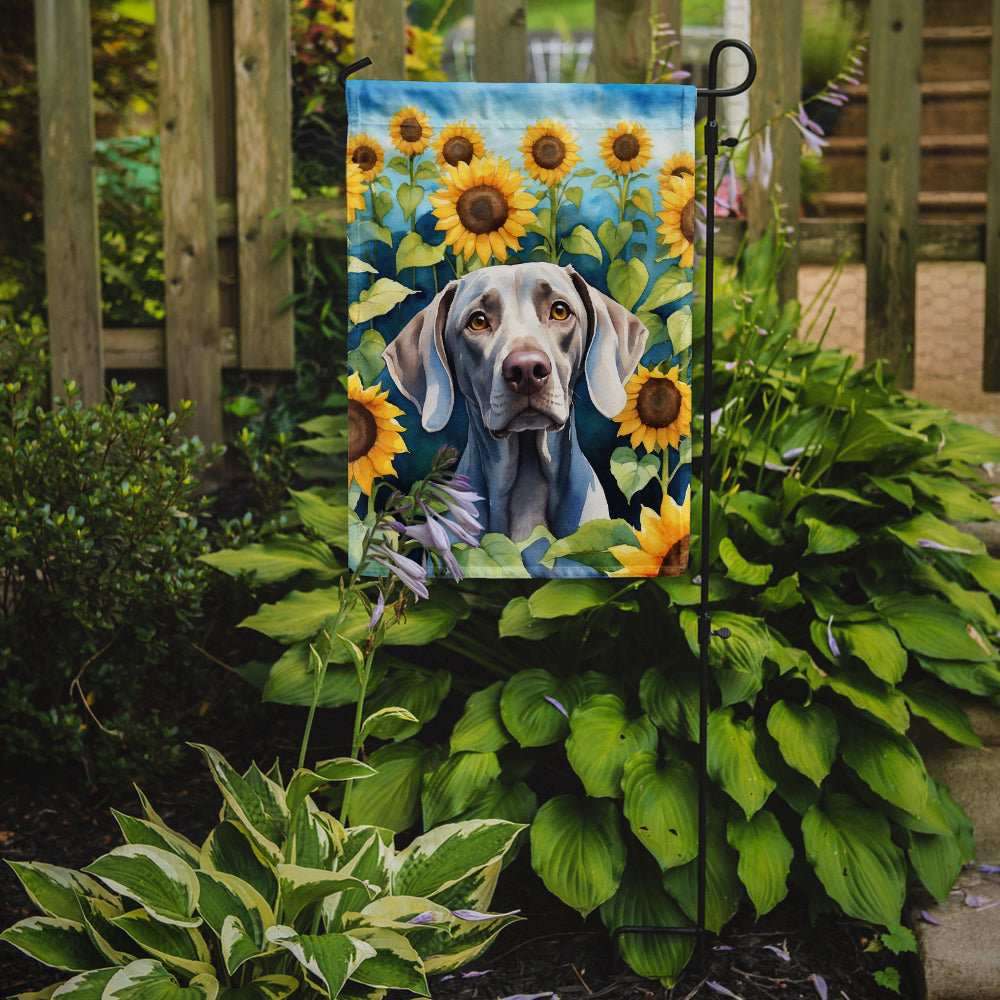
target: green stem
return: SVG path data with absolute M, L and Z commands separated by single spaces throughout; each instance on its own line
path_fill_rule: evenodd
M 363 743 L 362 730 L 364 719 L 364 706 L 369 679 L 376 646 L 374 641 L 370 641 L 366 653 L 364 665 L 359 683 L 359 691 L 354 720 L 352 736 L 351 756 L 358 760 Z M 353 782 L 348 781 L 345 786 L 340 815 L 340 821 L 342 825 L 347 826 Z

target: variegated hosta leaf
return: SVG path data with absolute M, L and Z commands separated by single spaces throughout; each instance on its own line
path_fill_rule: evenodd
M 217 1000 L 284 1000 L 292 995 L 300 987 L 300 981 L 292 976 L 277 974 L 260 977 L 247 984 L 237 987 L 223 987 L 218 996 Z
M 664 891 L 654 862 L 637 856 L 630 859 L 617 892 L 600 907 L 600 914 L 607 931 L 613 932 L 620 927 L 648 926 L 657 927 L 688 927 L 692 924 L 674 900 Z M 689 934 L 642 934 L 622 934 L 619 939 L 620 955 L 636 973 L 672 986 L 692 955 L 695 937 Z
M 818 786 L 830 772 L 835 758 L 839 737 L 839 730 L 833 713 L 827 706 L 815 701 L 806 706 L 778 699 L 772 706 L 767 719 L 767 731 L 777 741 L 784 759 L 791 767 L 808 777 Z
M 361 880 L 353 876 L 334 871 L 325 871 L 293 865 L 279 864 L 277 869 L 279 878 L 282 909 L 285 919 L 294 921 L 304 908 L 329 896 L 347 889 L 360 889 L 369 893 L 369 898 L 375 894 Z
M 497 886 L 500 873 L 506 859 L 506 856 L 482 868 L 478 869 L 434 895 L 434 900 L 452 911 L 465 908 L 485 911 L 489 909 Z
M 434 771 L 425 777 L 421 801 L 425 827 L 433 827 L 444 821 L 453 819 L 471 805 L 500 774 L 501 769 L 495 753 L 489 752 L 461 752 L 450 756 Z
M 194 929 L 160 922 L 153 918 L 144 910 L 138 909 L 114 918 L 111 922 L 123 931 L 149 954 L 161 960 L 168 967 L 182 970 L 189 975 L 209 974 L 213 972 L 210 952 L 202 935 Z
M 675 760 L 661 761 L 653 750 L 635 753 L 625 764 L 622 785 L 624 793 L 624 813 L 636 837 L 656 860 L 662 870 L 686 863 L 696 856 L 698 850 L 697 781 L 690 766 L 684 762 Z
M 333 933 L 318 935 L 299 935 L 289 926 L 277 925 L 266 932 L 269 941 L 289 951 L 312 980 L 327 990 L 330 996 L 337 996 L 347 980 L 364 960 L 375 957 L 375 949 L 365 942 L 342 933 Z
M 127 844 L 112 850 L 83 870 L 100 878 L 111 890 L 136 901 L 153 917 L 164 923 L 185 927 L 196 927 L 202 921 L 195 913 L 199 891 L 198 880 L 192 867 L 172 852 L 142 844 Z
M 42 916 L 34 916 L 20 921 L 0 933 L 0 940 L 9 943 L 38 961 L 53 968 L 76 972 L 105 966 L 104 958 L 96 951 L 82 923 L 62 918 Z
M 626 862 L 626 848 L 620 829 L 616 804 L 608 800 L 561 795 L 550 799 L 541 806 L 532 825 L 530 834 L 532 866 L 552 893 L 585 916 L 613 895 L 618 888 Z
M 237 920 L 242 937 L 249 938 L 256 954 L 266 950 L 264 931 L 276 922 L 273 910 L 264 898 L 248 883 L 225 873 L 198 871 L 200 894 L 198 908 L 207 923 L 221 940 L 227 920 Z M 241 943 L 239 961 L 230 965 L 231 948 L 226 949 L 227 971 L 232 975 L 238 966 L 250 956 L 245 954 L 246 949 Z M 234 933 L 232 928 L 229 933 L 232 940 Z
M 450 743 L 450 749 L 452 754 L 462 751 L 495 752 L 510 742 L 511 738 L 503 724 L 500 708 L 500 696 L 504 685 L 502 681 L 498 681 L 473 694 L 467 699 L 463 715 L 454 726 Z
M 187 987 L 180 986 L 174 976 L 158 962 L 143 958 L 118 971 L 109 981 L 102 996 L 102 1000 L 216 1000 L 219 993 L 219 984 L 213 975 L 200 975 L 191 980 Z
M 588 796 L 618 798 L 622 795 L 621 787 L 623 768 L 627 759 L 639 750 L 654 750 L 658 741 L 658 731 L 647 715 L 629 720 L 625 710 L 625 703 L 615 695 L 593 695 L 574 710 L 570 720 L 571 733 L 566 742 L 566 753 L 570 765 L 581 780 Z
M 788 894 L 787 879 L 794 854 L 794 849 L 783 833 L 775 815 L 762 809 L 749 820 L 738 816 L 729 822 L 727 830 L 728 843 L 740 853 L 737 872 L 759 917 L 768 912 Z
M 88 971 L 75 976 L 63 983 L 50 993 L 51 987 L 43 993 L 21 994 L 11 1000 L 34 998 L 51 997 L 57 1000 L 101 1000 L 104 994 L 105 987 L 118 972 L 120 967 L 116 966 Z
M 78 921 L 83 918 L 79 898 L 84 895 L 102 899 L 112 903 L 117 900 L 96 879 L 75 870 L 38 862 L 9 861 L 9 865 L 36 907 L 46 915 Z
M 201 870 L 222 872 L 234 876 L 251 885 L 273 908 L 277 905 L 278 893 L 277 876 L 273 866 L 247 832 L 243 825 L 232 821 L 224 821 L 216 826 L 202 846 L 200 864 Z
M 710 778 L 739 804 L 748 818 L 761 808 L 777 784 L 760 766 L 756 754 L 756 735 L 753 718 L 742 721 L 734 720 L 732 707 L 713 709 L 708 720 L 707 768 Z
M 134 942 L 113 923 L 115 918 L 122 915 L 124 911 L 120 902 L 110 903 L 103 899 L 88 896 L 80 898 L 84 921 L 93 944 L 105 957 L 105 964 L 123 966 L 140 957 L 139 951 Z
M 337 868 L 343 875 L 350 875 L 360 880 L 365 887 L 345 890 L 324 899 L 322 905 L 324 923 L 327 930 L 344 929 L 342 922 L 343 915 L 348 912 L 358 912 L 368 905 L 371 899 L 371 892 L 385 892 L 389 886 L 392 851 L 391 832 L 372 827 L 353 827 L 348 830 Z
M 285 847 L 286 858 L 289 862 L 309 868 L 329 869 L 334 868 L 344 840 L 344 829 L 337 819 L 315 807 L 311 799 L 307 799 L 303 807 L 294 814 L 289 840 Z
M 446 889 L 467 876 L 499 861 L 510 848 L 522 826 L 501 820 L 483 820 L 446 824 L 417 837 L 394 858 L 391 884 L 393 893 L 433 898 Z
M 330 782 L 371 777 L 377 773 L 373 767 L 353 758 L 337 758 L 319 763 L 313 770 L 303 768 L 296 771 L 289 782 L 285 795 L 286 806 L 290 815 L 294 815 L 308 796 Z
M 142 844 L 159 848 L 175 854 L 192 867 L 197 866 L 200 852 L 199 848 L 187 838 L 164 826 L 150 821 L 129 816 L 113 809 L 111 810 L 128 844 Z
M 826 890 L 848 916 L 883 925 L 892 925 L 899 922 L 905 891 L 905 865 L 901 849 L 892 842 L 890 826 L 883 814 L 864 805 L 846 794 L 832 794 L 821 803 L 810 808 L 803 819 L 802 827 L 806 856 Z
M 499 914 L 477 914 L 474 920 L 464 917 L 469 911 L 455 909 L 452 913 L 455 918 L 450 934 L 442 940 L 432 954 L 425 957 L 424 966 L 426 974 L 449 972 L 466 965 L 485 951 L 503 928 L 522 919 L 516 911 Z
M 216 783 L 228 807 L 234 815 L 246 828 L 267 858 L 273 863 L 277 863 L 281 854 L 279 846 L 286 835 L 289 817 L 283 789 L 254 768 L 245 776 L 239 775 L 219 752 L 208 746 L 195 744 L 207 759 Z
M 404 936 L 390 929 L 370 926 L 359 926 L 350 932 L 352 938 L 365 942 L 375 949 L 375 955 L 363 961 L 351 975 L 351 979 L 368 986 L 390 989 L 403 989 L 425 997 L 430 996 L 421 957 Z

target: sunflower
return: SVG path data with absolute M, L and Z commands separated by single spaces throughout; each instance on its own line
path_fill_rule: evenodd
M 469 163 L 474 158 L 482 158 L 485 154 L 485 143 L 481 134 L 463 120 L 459 122 L 446 125 L 438 134 L 432 143 L 438 165 L 443 168 L 456 166 L 461 162 Z
M 550 119 L 544 119 L 527 128 L 519 148 L 523 155 L 525 167 L 532 178 L 550 186 L 561 182 L 581 159 L 576 136 L 559 123 Z
M 683 174 L 670 176 L 661 186 L 660 191 L 663 208 L 657 215 L 663 224 L 656 228 L 662 238 L 661 242 L 669 247 L 670 256 L 680 256 L 680 266 L 685 267 L 693 267 L 695 231 L 695 180 L 693 174 Z
M 667 159 L 659 172 L 659 180 L 661 186 L 669 184 L 669 179 L 676 176 L 695 175 L 695 161 L 693 153 L 682 151 Z
M 384 151 L 378 142 L 365 133 L 349 137 L 347 147 L 347 160 L 356 164 L 361 169 L 363 181 L 369 183 L 382 171 L 384 164 Z
M 367 187 L 364 181 L 362 170 L 354 161 L 347 160 L 346 183 L 347 223 L 354 222 L 356 211 L 366 209 L 365 194 Z
M 529 210 L 537 204 L 537 199 L 521 188 L 521 174 L 511 171 L 510 161 L 491 156 L 461 163 L 445 172 L 445 187 L 428 196 L 438 220 L 435 228 L 446 232 L 445 243 L 450 244 L 455 255 L 462 255 L 470 262 L 475 254 L 485 266 L 493 253 L 502 263 L 506 260 L 508 249 L 520 250 L 518 238 L 526 233 L 525 226 L 535 221 L 535 215 Z
M 375 476 L 395 474 L 392 461 L 396 454 L 408 451 L 401 435 L 404 430 L 394 418 L 404 412 L 387 401 L 388 391 L 380 393 L 380 382 L 366 389 L 362 386 L 359 373 L 351 373 L 348 384 L 348 486 L 353 481 L 357 481 L 362 490 L 370 497 Z
M 652 140 L 646 129 L 637 123 L 621 121 L 613 128 L 609 128 L 600 143 L 600 155 L 604 158 L 606 165 L 618 175 L 625 175 L 636 171 L 644 167 L 652 156 Z
M 634 577 L 662 577 L 679 576 L 685 572 L 688 562 L 690 538 L 690 491 L 688 491 L 680 505 L 665 493 L 658 516 L 652 509 L 642 506 L 640 516 L 640 530 L 635 533 L 639 547 L 628 544 L 612 545 L 608 550 L 621 565 L 623 569 L 611 572 L 609 576 Z
M 400 109 L 390 120 L 389 131 L 393 146 L 400 152 L 407 156 L 419 155 L 427 148 L 433 134 L 429 124 L 429 116 L 412 106 Z
M 679 377 L 680 366 L 675 366 L 666 373 L 651 371 L 641 365 L 625 386 L 627 398 L 626 407 L 613 419 L 621 424 L 618 436 L 630 435 L 633 449 L 642 444 L 648 452 L 671 445 L 677 449 L 681 437 L 690 435 L 691 413 L 691 387 Z

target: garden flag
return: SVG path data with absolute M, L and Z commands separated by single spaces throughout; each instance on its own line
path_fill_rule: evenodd
M 347 174 L 349 250 L 349 530 L 355 550 L 387 495 L 426 476 L 443 445 L 459 452 L 458 470 L 474 492 L 481 532 L 456 544 L 453 552 L 463 575 L 496 577 L 671 576 L 686 572 L 690 528 L 692 295 L 695 230 L 694 119 L 696 92 L 693 87 L 566 84 L 450 84 L 348 80 Z

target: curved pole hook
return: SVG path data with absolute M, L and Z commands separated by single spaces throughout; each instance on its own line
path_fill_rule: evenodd
M 715 44 L 710 55 L 709 64 L 709 88 L 698 88 L 698 96 L 704 96 L 710 98 L 733 96 L 743 93 L 751 86 L 755 79 L 757 71 L 757 66 L 755 54 L 749 44 L 739 39 L 723 39 Z M 727 48 L 736 48 L 743 52 L 748 64 L 747 76 L 741 84 L 730 88 L 717 88 L 718 62 L 722 52 Z
M 372 58 L 366 56 L 359 60 L 342 68 L 338 74 L 337 80 L 338 84 L 342 89 L 346 89 L 346 81 L 349 76 L 373 64 Z

